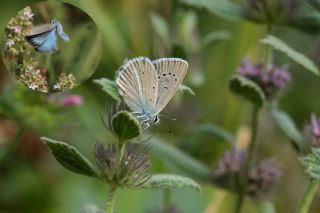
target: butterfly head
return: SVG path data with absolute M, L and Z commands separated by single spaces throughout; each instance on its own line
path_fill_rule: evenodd
M 157 115 L 155 116 L 154 116 L 153 120 L 153 124 L 156 125 L 160 124 L 160 120 L 161 121 L 159 116 Z

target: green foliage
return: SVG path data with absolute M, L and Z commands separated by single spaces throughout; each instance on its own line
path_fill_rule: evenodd
M 275 107 L 274 106 L 271 110 L 271 112 L 272 116 L 279 127 L 284 133 L 291 141 L 294 148 L 299 151 L 302 149 L 304 141 L 303 137 L 300 131 L 299 131 L 291 117 L 285 112 L 281 111 Z
M 229 32 L 225 31 L 216 31 L 208 34 L 203 38 L 202 38 L 200 46 L 201 49 L 205 48 L 211 45 L 219 43 L 225 41 L 230 40 L 232 36 Z
M 117 101 L 120 101 L 121 99 L 115 82 L 106 78 L 100 78 L 102 79 L 97 79 L 93 80 L 93 82 L 101 86 L 103 91 L 104 91 L 114 99 Z
M 266 98 L 263 92 L 259 86 L 254 82 L 242 76 L 238 75 L 233 75 L 229 80 L 229 87 L 231 91 L 235 94 L 240 96 L 246 99 L 258 107 L 262 107 L 266 99 Z
M 186 92 L 194 96 L 195 96 L 195 92 L 189 87 L 185 85 L 181 84 L 179 87 L 179 91 L 182 92 Z
M 56 141 L 45 137 L 40 138 L 43 142 L 50 150 L 58 162 L 66 168 L 71 171 L 80 174 L 87 176 L 93 177 L 97 177 L 97 173 L 95 169 L 89 160 L 84 157 L 76 148 L 70 145 L 63 142 Z
M 112 117 L 112 130 L 117 137 L 122 140 L 129 140 L 139 136 L 141 131 L 139 121 L 129 112 L 124 110 L 117 113 L 117 114 Z
M 269 45 L 275 49 L 285 54 L 294 61 L 299 64 L 306 68 L 308 70 L 317 75 L 320 75 L 319 70 L 316 66 L 308 57 L 301 53 L 295 50 L 289 46 L 283 41 L 276 37 L 269 35 L 268 36 L 260 41 L 263 43 Z
M 170 167 L 172 168 L 172 167 L 184 173 L 185 175 L 193 177 L 198 179 L 202 181 L 208 181 L 211 175 L 211 171 L 205 166 L 192 158 L 175 147 L 164 142 L 160 139 L 155 137 L 154 136 L 150 142 L 151 143 L 145 144 L 151 147 L 150 152 L 157 158 L 162 161 Z
M 234 136 L 230 133 L 223 129 L 214 125 L 208 124 L 204 124 L 196 127 L 195 130 L 196 132 L 201 133 L 207 134 L 219 139 L 220 140 L 224 141 L 232 145 L 236 143 Z
M 151 21 L 154 31 L 159 35 L 163 42 L 166 46 L 168 48 L 169 48 L 171 44 L 170 43 L 171 39 L 170 38 L 170 32 L 168 24 L 165 19 L 157 14 L 153 13 L 151 15 Z
M 171 175 L 162 174 L 158 175 L 152 175 L 150 179 L 141 186 L 144 188 L 153 188 L 168 189 L 181 188 L 188 187 L 196 189 L 197 191 L 201 191 L 201 187 L 194 181 L 192 179 L 180 176 L 175 175 Z
M 271 201 L 263 200 L 259 200 L 261 201 L 256 201 L 257 208 L 259 212 L 260 213 L 276 213 L 276 210 L 274 205 Z
M 320 181 L 320 148 L 315 148 L 317 149 L 312 149 L 312 154 L 311 152 L 308 156 L 300 158 L 301 163 L 302 163 L 305 168 L 306 173 L 313 179 L 319 181 Z
M 240 5 L 229 0 L 179 0 L 182 2 L 188 5 L 193 6 L 200 8 L 204 8 L 206 9 L 213 14 L 220 17 L 225 19 L 234 21 L 237 20 L 241 20 L 243 16 L 242 8 Z

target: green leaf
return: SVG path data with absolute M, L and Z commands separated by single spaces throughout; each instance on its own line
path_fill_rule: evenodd
M 182 92 L 187 92 L 192 95 L 195 96 L 195 92 L 189 87 L 185 85 L 181 84 L 179 87 L 179 91 Z
M 113 116 L 112 121 L 112 129 L 114 133 L 117 137 L 121 139 L 126 140 L 132 139 L 140 135 L 140 130 L 141 132 L 139 121 L 129 112 L 124 110 L 117 113 L 117 114 Z
M 153 137 L 150 143 L 142 144 L 146 146 L 151 147 L 150 151 L 155 157 L 164 162 L 167 166 L 175 169 L 187 175 L 188 176 L 196 178 L 203 181 L 208 181 L 211 175 L 211 171 L 206 166 L 199 162 L 195 160 L 175 147 L 164 142 L 159 138 Z
M 167 48 L 170 48 L 170 40 L 171 42 L 169 28 L 168 24 L 165 19 L 157 14 L 153 13 L 151 15 L 151 22 L 154 30 L 160 37 L 163 41 Z
M 104 212 L 96 206 L 97 205 L 91 204 L 87 204 L 82 208 L 81 213 L 95 213 Z
M 271 201 L 261 200 L 260 202 L 260 200 L 256 202 L 255 203 L 259 211 L 259 213 L 276 213 L 276 210 L 274 205 Z
M 320 15 L 319 11 L 306 11 L 302 13 L 301 13 L 296 16 L 290 21 L 290 25 L 294 27 L 299 30 L 303 31 L 310 34 L 318 34 L 320 30 Z
M 219 17 L 232 21 L 241 20 L 243 16 L 243 13 L 241 5 L 233 2 L 229 0 L 181 0 L 179 1 L 188 5 L 206 9 L 213 14 Z
M 104 91 L 108 94 L 114 99 L 117 101 L 120 101 L 121 99 L 115 82 L 106 78 L 100 78 L 102 79 L 97 79 L 93 80 L 93 82 L 101 86 L 102 86 L 102 90 Z
M 320 148 L 316 148 L 318 149 L 312 149 L 312 153 L 311 153 L 307 156 L 299 159 L 305 168 L 306 173 L 313 179 L 320 181 Z
M 271 110 L 271 112 L 272 116 L 279 127 L 292 142 L 293 147 L 298 151 L 302 149 L 304 142 L 303 136 L 296 126 L 294 122 L 288 114 L 284 112 L 279 110 L 275 107 L 274 106 Z
M 201 188 L 196 182 L 189 178 L 175 175 L 170 175 L 162 174 L 160 175 L 152 175 L 150 179 L 141 186 L 144 188 L 151 188 L 170 189 L 181 188 L 188 187 L 193 188 L 199 191 L 201 191 Z
M 223 41 L 230 40 L 231 38 L 231 34 L 229 32 L 223 31 L 219 31 L 215 32 L 212 32 L 205 36 L 202 40 L 200 45 L 201 49 L 202 49 L 209 46 L 210 45 L 222 42 Z
M 251 80 L 239 75 L 233 75 L 229 80 L 229 87 L 232 92 L 237 95 L 241 96 L 249 101 L 258 107 L 262 107 L 266 99 L 265 95 L 261 89 L 256 83 Z
M 76 148 L 64 142 L 56 141 L 45 137 L 41 137 L 41 139 L 45 145 L 49 148 L 51 152 L 59 163 L 69 170 L 76 173 L 88 176 L 94 177 L 98 176 L 96 171 L 89 160 L 84 157 Z
M 268 36 L 260 41 L 263 43 L 271 46 L 275 49 L 280 51 L 280 52 L 284 53 L 290 58 L 307 69 L 308 70 L 317 75 L 319 75 L 319 71 L 315 64 L 306 56 L 303 54 L 295 50 L 289 46 L 284 42 L 278 38 L 270 35 L 268 35 Z
M 234 136 L 230 133 L 224 130 L 223 129 L 213 125 L 209 124 L 204 124 L 195 128 L 195 131 L 201 133 L 207 134 L 215 137 L 219 139 L 229 143 L 230 144 L 235 144 L 236 141 L 235 140 Z

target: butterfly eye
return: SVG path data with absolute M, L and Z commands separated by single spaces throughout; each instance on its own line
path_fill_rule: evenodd
M 158 116 L 155 116 L 154 121 L 155 126 L 156 125 L 160 123 L 160 120 Z

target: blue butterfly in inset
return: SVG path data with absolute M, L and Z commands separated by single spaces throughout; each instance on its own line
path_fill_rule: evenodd
M 35 50 L 41 53 L 50 54 L 54 53 L 59 50 L 58 49 L 57 42 L 57 38 L 60 37 L 64 42 L 68 42 L 70 40 L 67 34 L 63 32 L 63 30 L 62 26 L 59 22 L 54 19 L 51 22 L 51 24 L 47 24 L 38 26 L 32 28 L 30 34 L 25 37 L 28 42 L 35 48 Z

